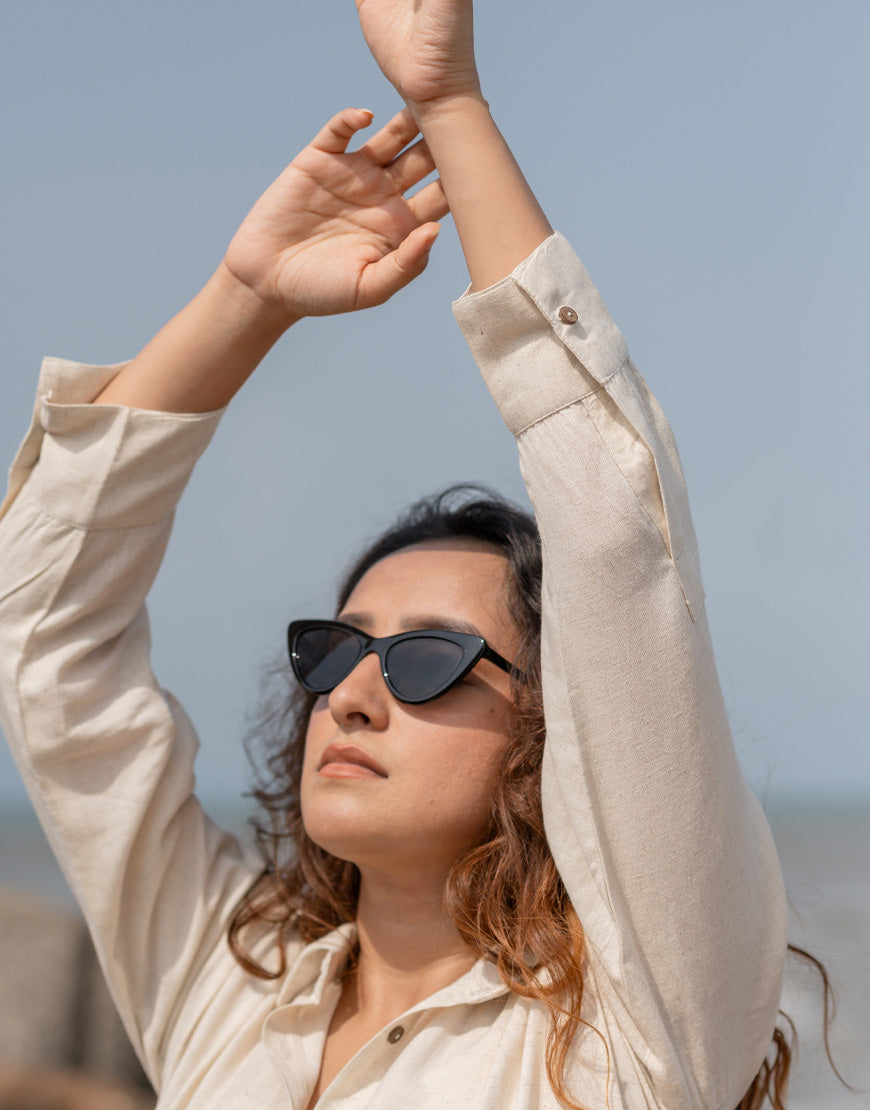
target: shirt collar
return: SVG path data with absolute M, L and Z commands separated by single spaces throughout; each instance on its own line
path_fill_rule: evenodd
M 346 923 L 303 947 L 291 964 L 279 991 L 278 1006 L 290 1003 L 307 1004 L 318 1004 L 322 999 L 325 988 L 339 977 L 357 944 L 357 929 L 355 923 Z
M 339 979 L 357 943 L 357 930 L 355 924 L 349 923 L 340 926 L 329 933 L 305 946 L 291 965 L 280 990 L 276 1005 L 317 1005 L 321 1003 L 325 990 Z M 481 958 L 461 977 L 411 1008 L 408 1014 L 436 1007 L 440 1008 L 485 1002 L 509 993 L 509 989 L 500 977 L 494 964 Z

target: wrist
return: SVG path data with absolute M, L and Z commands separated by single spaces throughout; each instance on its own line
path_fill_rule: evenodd
M 215 304 L 215 308 L 226 314 L 227 322 L 232 321 L 237 329 L 271 338 L 273 342 L 302 317 L 302 313 L 294 313 L 287 308 L 271 302 L 237 276 L 223 258 L 203 291 Z
M 422 132 L 445 126 L 458 126 L 464 121 L 485 116 L 491 118 L 489 104 L 479 88 L 416 101 L 408 100 L 407 104 Z

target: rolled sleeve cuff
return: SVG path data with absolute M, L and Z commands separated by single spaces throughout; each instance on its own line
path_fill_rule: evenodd
M 508 427 L 517 436 L 532 424 L 595 391 L 621 369 L 629 354 L 623 337 L 612 320 L 595 286 L 568 241 L 555 232 L 507 277 L 484 291 L 467 294 L 453 304 L 454 314 Z
M 198 459 L 213 435 L 223 411 L 204 414 L 173 414 L 91 403 L 125 365 L 91 366 L 48 357 L 42 364 L 32 422 L 10 468 L 8 492 L 0 508 L 1 519 L 25 484 L 41 511 L 76 528 L 123 528 L 153 524 L 171 515 Z

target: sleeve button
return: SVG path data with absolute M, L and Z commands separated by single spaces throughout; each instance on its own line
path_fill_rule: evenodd
M 400 1024 L 391 1029 L 387 1037 L 389 1044 L 396 1044 L 404 1035 L 405 1030 Z
M 558 317 L 562 323 L 572 325 L 578 322 L 578 314 L 574 309 L 568 306 L 561 306 L 558 311 Z

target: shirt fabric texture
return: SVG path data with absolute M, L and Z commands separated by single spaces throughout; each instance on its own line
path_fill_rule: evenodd
M 714 664 L 685 486 L 671 431 L 587 274 L 565 240 L 554 234 L 505 280 L 457 301 L 454 312 L 504 419 L 517 438 L 521 467 L 541 531 L 544 560 L 542 661 L 547 732 L 542 789 L 547 837 L 587 940 L 583 1018 L 569 1058 L 568 1089 L 585 1108 L 733 1110 L 762 1062 L 775 1023 L 786 947 L 784 895 L 770 829 L 739 771 Z M 32 425 L 13 464 L 0 533 L 0 719 L 52 845 L 85 912 L 117 1006 L 165 1110 L 306 1108 L 317 1076 L 352 924 L 308 945 L 289 939 L 287 973 L 274 983 L 254 979 L 236 963 L 225 942 L 229 914 L 262 864 L 206 817 L 192 793 L 196 734 L 183 709 L 151 674 L 145 597 L 161 563 L 178 499 L 221 414 L 179 415 L 88 404 L 119 370 L 47 359 L 43 366 Z M 352 1059 L 322 1094 L 318 1108 L 557 1110 L 544 1063 L 550 1016 L 543 1006 L 509 992 L 490 963 L 479 961 L 466 975 L 393 1021 Z

